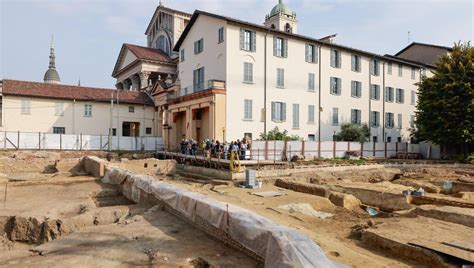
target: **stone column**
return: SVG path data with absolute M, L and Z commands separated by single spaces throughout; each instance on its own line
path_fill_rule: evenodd
M 192 133 L 192 111 L 191 106 L 187 106 L 186 109 L 186 138 L 191 139 L 189 138 L 193 138 Z
M 130 78 L 132 83 L 132 88 L 131 90 L 135 91 L 139 91 L 140 89 L 140 80 L 138 76 L 139 75 L 134 75 Z
M 149 85 L 149 77 L 151 73 L 152 72 L 142 71 L 144 72 L 140 72 L 139 74 L 141 89 L 147 88 Z
M 213 101 L 211 101 L 209 107 L 209 132 L 211 137 L 209 137 L 215 139 L 217 138 L 214 129 L 215 131 L 215 123 L 216 125 L 215 118 L 215 102 Z

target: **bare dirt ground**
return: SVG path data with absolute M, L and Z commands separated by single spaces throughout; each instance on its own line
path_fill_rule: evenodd
M 79 155 L 36 154 L 0 155 L 0 232 L 12 215 L 26 220 L 22 223 L 17 219 L 14 238 L 0 235 L 0 266 L 22 266 L 57 267 L 69 266 L 106 267 L 153 266 L 158 267 L 181 266 L 185 267 L 194 266 L 199 257 L 216 267 L 255 267 L 256 262 L 245 255 L 209 238 L 204 233 L 170 214 L 155 207 L 134 204 L 124 199 L 119 190 L 86 175 L 76 167 Z M 404 248 L 390 251 L 394 241 L 402 245 L 418 240 L 428 240 L 436 242 L 452 239 L 460 240 L 474 235 L 471 223 L 474 218 L 474 209 L 445 206 L 417 206 L 409 204 L 401 194 L 403 190 L 423 187 L 431 197 L 470 204 L 474 185 L 469 182 L 474 173 L 473 166 L 396 167 L 383 169 L 334 172 L 311 172 L 280 178 L 286 181 L 300 182 L 325 187 L 330 190 L 364 196 L 371 194 L 367 200 L 385 204 L 394 211 L 380 211 L 376 217 L 369 216 L 364 206 L 347 209 L 336 205 L 327 197 L 308 194 L 285 189 L 275 186 L 275 178 L 262 179 L 263 189 L 248 189 L 236 187 L 233 183 L 218 185 L 223 181 L 199 180 L 177 175 L 172 161 L 147 160 L 124 160 L 120 163 L 113 163 L 118 167 L 153 176 L 157 179 L 203 194 L 215 199 L 251 210 L 278 223 L 299 230 L 319 244 L 328 257 L 337 262 L 354 267 L 414 267 L 439 266 L 440 263 L 425 263 L 409 258 Z M 27 228 L 34 229 L 35 221 L 57 223 L 59 218 L 60 224 L 47 233 L 34 234 Z M 272 191 L 284 194 L 276 197 L 259 197 L 253 193 Z M 360 231 L 376 236 L 378 240 L 369 244 Z M 58 171 L 52 174 L 42 172 L 47 165 L 55 165 Z M 442 188 L 445 181 L 454 182 L 450 194 Z M 306 203 L 317 212 L 298 211 L 294 207 L 306 207 Z M 3 203 L 4 180 L 8 182 L 7 202 Z M 333 215 L 324 219 L 317 217 L 319 211 Z M 34 236 L 36 240 L 28 241 L 27 236 Z M 289 204 L 292 208 L 282 209 Z

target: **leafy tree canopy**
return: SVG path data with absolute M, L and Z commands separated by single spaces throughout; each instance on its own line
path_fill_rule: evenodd
M 462 45 L 460 42 L 454 45 L 451 53 L 440 58 L 437 64 L 432 77 L 424 77 L 419 84 L 418 99 L 416 117 L 416 129 L 413 130 L 412 135 L 417 139 L 422 141 L 426 140 L 443 145 L 465 145 L 474 143 L 474 68 L 473 64 L 474 58 L 474 48 L 468 43 Z
M 272 130 L 268 131 L 268 133 L 267 134 L 263 133 L 260 134 L 260 139 L 265 140 L 282 140 L 291 141 L 300 140 L 301 138 L 297 135 L 288 135 L 288 130 L 280 131 L 277 126 Z
M 368 141 L 369 135 L 369 129 L 367 125 L 368 124 L 359 125 L 348 123 L 341 125 L 341 131 L 334 136 L 336 137 L 334 137 L 336 141 L 347 141 L 364 143 L 364 142 Z

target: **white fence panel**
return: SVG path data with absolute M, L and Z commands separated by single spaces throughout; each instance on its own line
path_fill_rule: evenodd
M 313 158 L 318 157 L 318 142 L 316 141 L 309 141 L 305 142 L 305 156 L 310 159 Z
M 39 148 L 40 142 L 40 137 L 39 133 L 21 133 L 20 136 L 20 148 L 23 149 L 41 149 Z M 12 137 L 13 139 L 13 134 L 14 133 L 10 132 L 8 133 L 7 134 L 8 138 Z
M 265 145 L 266 141 L 252 141 L 251 146 L 251 152 L 252 160 L 265 160 Z
M 324 141 L 326 142 L 321 142 L 321 158 L 333 158 L 333 147 L 334 143 L 331 141 Z
M 348 143 L 346 142 L 336 142 L 335 150 L 336 149 L 335 155 L 340 158 L 345 157 L 345 154 L 348 149 Z
M 2 139 L 3 143 L 2 146 L 6 149 L 13 149 L 16 147 L 18 147 L 18 133 L 16 132 L 4 132 L 3 135 L 4 135 L 4 139 Z
M 61 144 L 61 139 L 60 135 L 54 134 L 42 134 L 41 141 L 41 149 L 56 149 L 60 148 Z

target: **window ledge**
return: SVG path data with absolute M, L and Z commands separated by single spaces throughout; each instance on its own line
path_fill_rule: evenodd
M 283 89 L 287 88 L 284 86 L 276 86 L 276 88 Z
M 310 90 L 306 90 L 311 93 L 315 93 L 317 91 L 313 89 L 308 89 Z
M 276 120 L 271 120 L 276 123 L 282 123 L 286 121 Z
M 360 99 L 361 97 L 362 96 L 357 96 L 351 95 L 352 98 L 356 98 Z
M 292 130 L 300 130 L 300 128 L 298 126 L 297 128 L 293 127 Z
M 252 119 L 247 119 L 243 118 L 242 121 L 250 122 L 254 122 L 256 120 Z
M 247 84 L 251 85 L 256 84 L 254 82 L 244 81 L 242 81 L 243 84 Z
M 332 126 L 339 126 L 339 123 L 331 123 Z
M 331 93 L 329 94 L 336 96 L 341 96 L 341 94 Z
M 307 122 L 307 124 L 311 125 L 315 125 L 315 122 Z

